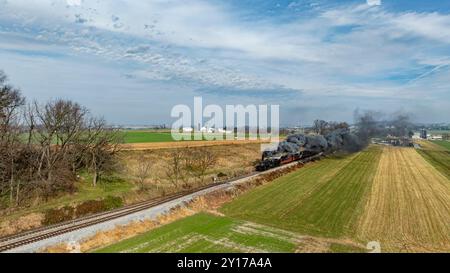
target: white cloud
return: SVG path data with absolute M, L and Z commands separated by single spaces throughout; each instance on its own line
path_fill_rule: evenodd
M 67 0 L 67 5 L 72 6 L 80 6 L 82 1 L 83 0 Z
M 380 6 L 382 2 L 381 0 L 367 0 L 367 4 L 371 6 Z
M 158 81 L 183 82 L 183 84 L 251 90 L 297 89 L 307 94 L 325 97 L 330 96 L 397 98 L 420 97 L 424 92 L 420 85 L 431 75 L 447 72 L 450 37 L 450 15 L 439 13 L 395 12 L 386 10 L 379 0 L 370 0 L 360 5 L 339 5 L 333 9 L 323 10 L 314 17 L 297 16 L 282 22 L 274 22 L 270 18 L 254 20 L 240 17 L 241 13 L 231 9 L 227 4 L 202 0 L 182 1 L 116 1 L 46 0 L 36 1 L 17 0 L 8 2 L 4 9 L 0 9 L 0 22 L 13 22 L 14 27 L 4 31 L 10 33 L 21 32 L 32 27 L 38 30 L 26 32 L 41 42 L 72 49 L 69 54 L 95 55 L 111 62 L 130 67 L 126 73 L 134 78 Z M 390 81 L 389 77 L 396 78 L 409 73 L 415 74 L 414 79 L 408 82 L 415 85 L 413 91 L 408 91 L 409 86 Z M 15 47 L 12 42 L 0 37 L 0 46 L 11 49 Z M 291 8 L 298 6 L 298 2 L 292 2 Z

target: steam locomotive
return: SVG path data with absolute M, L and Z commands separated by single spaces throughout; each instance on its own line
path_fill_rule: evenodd
M 285 141 L 280 142 L 276 150 L 268 151 L 263 152 L 262 159 L 260 163 L 256 167 L 256 171 L 264 171 L 297 161 L 309 161 L 321 156 L 324 154 L 329 154 L 341 150 L 350 151 L 361 148 L 359 139 L 357 135 L 351 133 L 349 129 L 342 128 L 333 131 L 325 135 L 311 135 L 297 134 L 288 136 Z
M 309 151 L 301 151 L 294 153 L 275 153 L 272 151 L 264 151 L 262 157 L 262 159 L 256 167 L 256 171 L 261 172 L 266 171 L 270 169 L 276 168 L 287 164 L 305 159 L 318 155 L 319 157 L 322 153 L 313 152 Z

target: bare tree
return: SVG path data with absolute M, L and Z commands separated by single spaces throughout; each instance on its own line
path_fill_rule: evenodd
M 315 120 L 313 125 L 313 129 L 316 134 L 323 135 L 329 123 L 323 120 Z
M 142 156 L 139 157 L 137 167 L 135 171 L 135 176 L 137 179 L 141 190 L 145 190 L 146 186 L 145 185 L 146 180 L 150 177 L 151 171 L 153 164 L 153 163 L 142 155 Z
M 201 184 L 203 184 L 207 171 L 214 166 L 217 162 L 217 157 L 213 153 L 208 150 L 204 148 L 194 149 L 190 150 L 189 154 L 186 158 L 186 169 L 196 177 L 199 178 Z
M 167 164 L 166 171 L 166 175 L 169 180 L 176 188 L 179 187 L 181 181 L 185 182 L 186 180 L 185 168 L 186 155 L 182 150 L 178 149 L 175 149 L 171 151 L 170 156 L 170 160 Z
M 85 131 L 86 136 L 83 147 L 84 162 L 93 175 L 93 180 L 92 182 L 94 187 L 96 186 L 98 181 L 103 173 L 113 170 L 115 166 L 115 157 L 118 151 L 120 150 L 121 136 L 118 130 L 108 127 L 105 120 L 92 118 L 89 123 Z
M 7 79 L 4 73 L 0 70 L 0 197 L 6 200 L 9 196 L 10 206 L 16 205 L 32 196 L 48 198 L 60 192 L 74 191 L 75 174 L 79 171 L 84 169 L 93 172 L 93 185 L 96 185 L 102 174 L 113 169 L 116 163 L 115 156 L 119 150 L 120 132 L 108 127 L 104 120 L 91 118 L 87 109 L 69 100 L 57 100 L 41 105 L 35 102 L 25 107 L 25 99 L 19 90 L 5 83 Z
M 14 202 L 14 189 L 17 179 L 16 169 L 17 153 L 20 143 L 19 109 L 25 104 L 25 99 L 21 94 L 20 90 L 6 84 L 7 76 L 0 70 L 0 193 L 5 192 L 8 188 L 9 193 L 10 205 L 12 206 Z M 9 184 L 9 187 L 7 188 L 5 184 Z
M 34 111 L 35 119 L 37 123 L 36 127 L 37 141 L 39 144 L 41 154 L 39 158 L 38 167 L 38 175 L 42 181 L 41 185 L 46 197 L 56 191 L 66 188 L 73 191 L 74 177 L 70 178 L 69 173 L 71 166 L 69 157 L 73 145 L 79 142 L 82 135 L 85 118 L 88 113 L 87 109 L 83 108 L 78 104 L 71 101 L 58 99 L 58 100 L 49 102 L 41 106 L 34 102 Z

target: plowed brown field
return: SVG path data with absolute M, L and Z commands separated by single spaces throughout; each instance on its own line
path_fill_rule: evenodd
M 413 149 L 403 148 L 385 147 L 380 160 L 365 209 L 360 221 L 358 231 L 358 238 L 364 241 L 380 241 L 383 251 L 396 252 L 437 251 L 450 252 L 450 181 L 440 173 Z

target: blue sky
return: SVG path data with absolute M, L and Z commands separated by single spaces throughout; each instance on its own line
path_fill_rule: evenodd
M 287 1 L 225 0 L 150 1 L 136 0 L 38 0 L 0 0 L 0 68 L 8 74 L 11 82 L 21 88 L 27 97 L 43 101 L 55 97 L 74 99 L 115 124 L 148 124 L 171 123 L 170 110 L 175 104 L 193 104 L 193 96 L 203 96 L 206 104 L 280 104 L 282 125 L 307 124 L 316 118 L 351 121 L 355 109 L 368 109 L 392 113 L 400 111 L 410 113 L 417 122 L 450 122 L 450 1 L 390 0 L 358 0 L 340 1 L 310 0 Z

